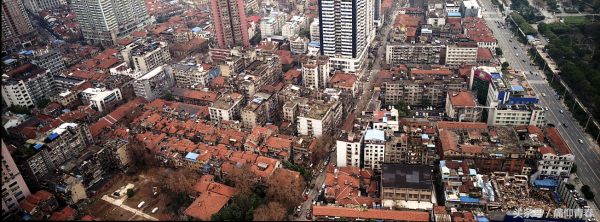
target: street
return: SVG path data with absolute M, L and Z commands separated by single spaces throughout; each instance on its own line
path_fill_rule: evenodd
M 380 31 L 379 37 L 383 46 L 379 46 L 371 45 L 371 47 L 379 47 L 375 61 L 373 61 L 373 67 L 371 71 L 366 70 L 363 76 L 368 76 L 368 81 L 363 82 L 363 88 L 361 98 L 356 104 L 357 107 L 354 113 L 360 113 L 369 103 L 372 98 L 373 87 L 379 75 L 381 69 L 380 62 L 385 58 L 385 49 L 387 42 L 387 36 L 393 25 L 383 25 Z M 318 193 L 325 181 L 327 173 L 326 171 L 328 166 L 333 163 L 336 166 L 336 153 L 334 150 L 330 155 L 330 160 L 325 167 L 322 162 L 316 169 L 317 176 L 314 179 L 314 188 L 309 190 L 308 199 L 302 203 L 300 212 L 293 212 L 297 213 L 297 217 L 293 217 L 295 221 L 305 220 L 308 212 L 311 210 L 312 201 L 318 199 Z M 397 9 L 399 5 L 395 3 L 392 10 L 393 14 L 391 18 L 387 21 L 392 24 L 398 12 Z M 318 173 L 320 169 L 324 169 L 322 173 Z M 322 192 L 325 192 L 324 188 Z
M 504 56 L 514 70 L 523 71 L 527 79 L 539 98 L 539 105 L 549 109 L 546 113 L 546 119 L 547 123 L 553 123 L 575 156 L 575 161 L 578 167 L 577 175 L 582 183 L 589 185 L 591 189 L 596 195 L 594 199 L 595 205 L 599 208 L 598 203 L 600 203 L 600 172 L 597 170 L 600 165 L 600 156 L 598 148 L 589 135 L 584 133 L 582 128 L 576 120 L 572 117 L 564 103 L 556 97 L 556 93 L 548 83 L 544 79 L 547 77 L 539 70 L 537 66 L 531 66 L 532 61 L 527 54 L 525 50 L 525 46 L 517 41 L 516 38 L 509 42 L 513 33 L 508 29 L 499 29 L 494 21 L 505 22 L 498 13 L 492 9 L 492 3 L 488 0 L 482 0 L 483 5 L 487 10 L 483 16 L 498 41 L 498 45 L 502 48 Z M 583 144 L 577 141 L 582 138 Z M 531 71 L 535 75 L 530 75 Z M 541 96 L 544 92 L 546 96 Z M 565 113 L 560 113 L 561 109 Z M 590 201 L 589 205 L 593 205 Z M 553 78 L 549 76 L 546 78 Z

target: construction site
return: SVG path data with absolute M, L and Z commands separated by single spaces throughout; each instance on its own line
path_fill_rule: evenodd
M 514 211 L 523 213 L 529 210 L 541 209 L 544 211 L 536 213 L 542 215 L 536 215 L 532 212 L 532 217 L 543 217 L 552 218 L 554 217 L 553 213 L 556 208 L 562 208 L 562 205 L 558 201 L 558 197 L 555 191 L 538 189 L 532 186 L 528 182 L 528 176 L 524 175 L 517 175 L 511 176 L 504 172 L 493 172 L 491 178 L 492 183 L 497 198 L 495 202 L 491 202 L 488 206 L 488 211 L 498 211 L 505 212 Z

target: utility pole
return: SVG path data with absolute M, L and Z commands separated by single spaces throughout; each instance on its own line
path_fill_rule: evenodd
M 588 118 L 588 122 L 587 120 L 585 127 L 583 128 L 586 129 L 588 124 L 589 124 L 589 122 L 591 118 L 591 116 L 589 116 Z

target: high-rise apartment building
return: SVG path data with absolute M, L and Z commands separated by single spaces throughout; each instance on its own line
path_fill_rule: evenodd
M 2 200 L 3 218 L 6 213 L 18 211 L 20 204 L 24 202 L 26 197 L 30 195 L 30 192 L 27 185 L 24 180 L 8 149 L 3 140 L 2 140 L 1 144 L 2 152 Z
M 66 0 L 25 0 L 24 3 L 26 8 L 35 13 L 48 9 L 53 8 L 59 5 L 63 4 L 67 4 Z
M 105 45 L 113 45 L 121 38 L 130 34 L 135 30 L 143 27 L 152 21 L 147 12 L 145 4 L 143 0 L 73 0 L 72 3 L 84 38 L 94 44 L 99 43 Z
M 367 55 L 367 49 L 375 33 L 373 26 L 374 8 L 372 0 L 319 0 L 319 24 L 321 55 L 326 55 L 330 57 L 330 65 L 333 69 L 340 70 L 346 73 L 358 73 L 364 67 Z
M 2 3 L 2 7 L 1 11 L 2 15 L 2 39 L 3 51 L 9 51 L 15 47 L 15 46 L 23 44 L 33 39 L 37 31 L 38 30 L 34 29 L 28 16 L 23 5 L 22 1 L 18 0 L 3 0 Z
M 224 48 L 240 44 L 244 46 L 249 46 L 249 38 L 246 26 L 247 19 L 245 13 L 244 4 L 244 0 L 211 0 L 212 10 L 214 21 L 215 30 L 219 47 Z

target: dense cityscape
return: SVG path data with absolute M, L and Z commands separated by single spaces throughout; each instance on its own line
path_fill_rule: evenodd
M 600 0 L 94 0 L 2 0 L 2 219 L 14 221 L 373 221 L 447 222 L 558 221 L 595 222 L 600 216 L 600 124 L 600 27 Z

